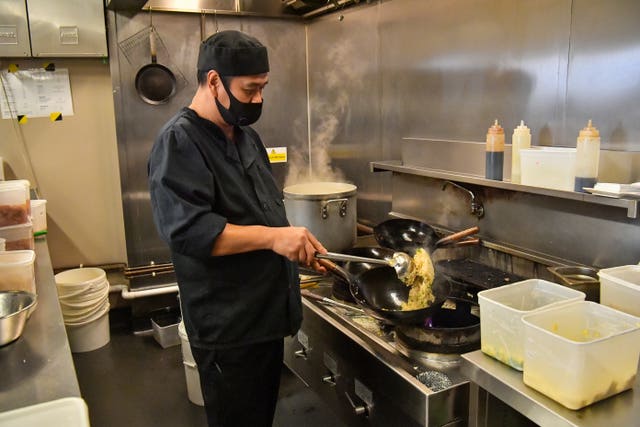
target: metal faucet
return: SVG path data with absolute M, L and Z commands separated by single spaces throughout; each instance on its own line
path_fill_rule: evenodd
M 449 184 L 462 190 L 466 192 L 470 195 L 471 201 L 471 214 L 472 214 L 479 218 L 482 218 L 484 214 L 484 208 L 482 202 L 476 200 L 474 193 L 468 189 L 454 182 L 446 180 L 442 187 L 443 192 Z

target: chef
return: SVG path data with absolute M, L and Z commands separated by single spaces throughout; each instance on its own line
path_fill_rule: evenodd
M 302 316 L 297 263 L 325 272 L 313 257 L 316 252 L 327 252 L 322 244 L 305 228 L 288 226 L 282 195 L 272 175 L 267 153 L 257 132 L 250 127 L 260 116 L 263 104 L 263 91 L 269 80 L 268 50 L 256 39 L 239 31 L 222 31 L 208 38 L 200 46 L 197 67 L 198 87 L 190 105 L 181 109 L 160 130 L 149 157 L 148 172 L 153 216 L 160 235 L 169 245 L 180 292 L 183 319 L 194 358 L 197 363 L 209 426 L 268 426 L 272 424 L 278 393 L 283 356 L 283 337 L 295 334 L 300 327 Z

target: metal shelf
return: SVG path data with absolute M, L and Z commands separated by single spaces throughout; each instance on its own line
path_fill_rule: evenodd
M 623 208 L 627 210 L 627 217 L 634 219 L 638 218 L 638 204 L 640 200 L 606 197 L 583 193 L 556 190 L 544 188 L 527 186 L 513 183 L 506 181 L 497 181 L 488 179 L 475 175 L 456 173 L 442 170 L 419 167 L 404 165 L 402 161 L 398 160 L 391 161 L 378 161 L 369 163 L 371 172 L 375 172 L 388 171 L 427 177 L 502 189 L 578 201 L 614 207 Z

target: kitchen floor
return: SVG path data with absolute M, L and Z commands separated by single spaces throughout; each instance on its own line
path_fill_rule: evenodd
M 175 427 L 186 426 L 193 427 L 206 426 L 206 417 L 203 408 L 188 401 L 186 381 L 180 345 L 163 349 L 151 335 L 135 336 L 128 325 L 111 321 L 111 341 L 106 346 L 90 352 L 73 354 L 74 362 L 82 396 L 87 403 L 92 427 L 134 426 L 139 427 Z M 283 365 L 280 393 L 273 426 L 334 426 L 339 427 L 344 425 L 320 399 L 317 395 Z

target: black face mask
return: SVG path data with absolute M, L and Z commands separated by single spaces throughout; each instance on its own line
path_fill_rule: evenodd
M 230 99 L 230 105 L 228 109 L 221 104 L 218 100 L 218 98 L 215 99 L 216 104 L 225 122 L 234 126 L 247 126 L 256 122 L 260 118 L 263 103 L 245 103 L 240 101 L 232 94 L 228 84 L 223 77 L 221 81 Z

